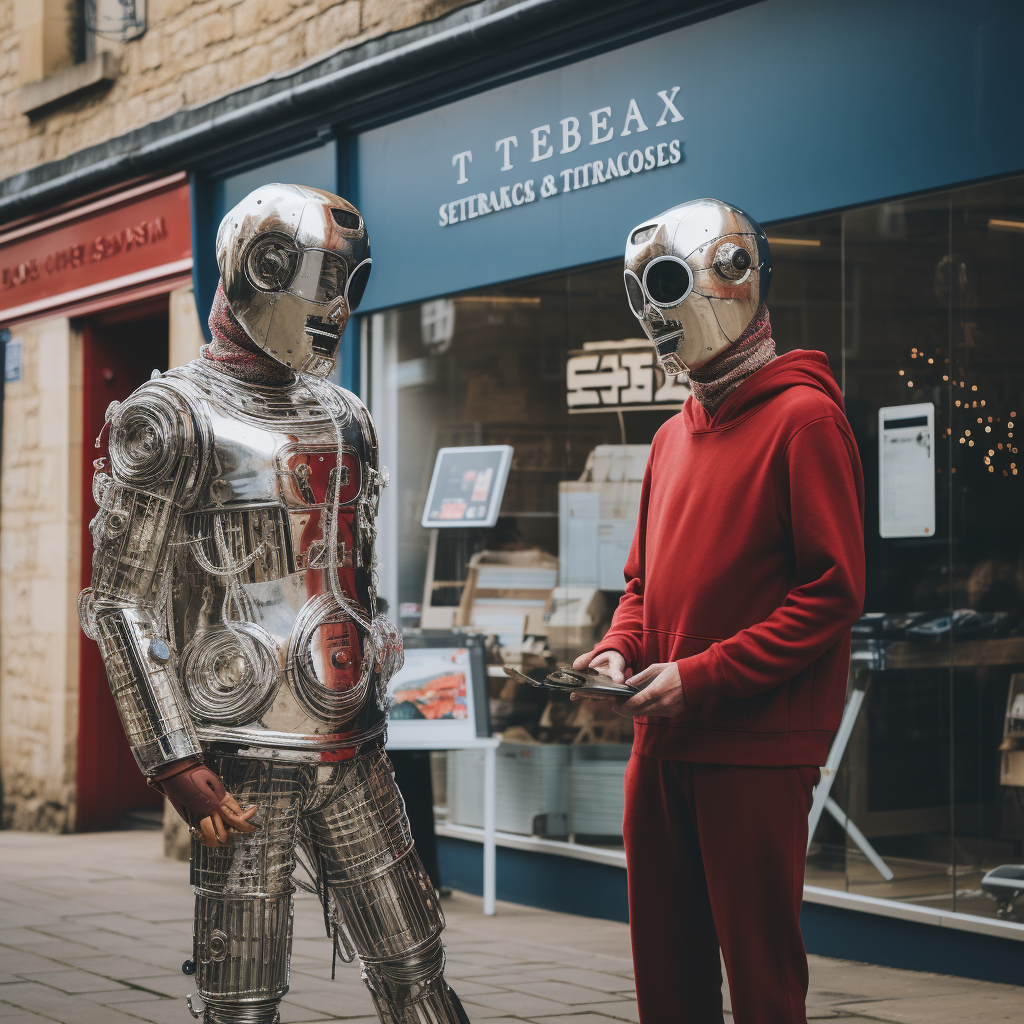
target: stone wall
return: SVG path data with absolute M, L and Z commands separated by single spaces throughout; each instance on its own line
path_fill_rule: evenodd
M 0 771 L 3 787 L 3 825 L 13 828 L 64 831 L 74 828 L 78 714 L 78 622 L 76 609 L 81 551 L 82 340 L 66 318 L 36 321 L 14 328 L 13 339 L 22 343 L 23 373 L 21 381 L 7 383 L 5 390 L 0 498 Z
M 81 586 L 82 343 L 66 318 L 30 322 L 12 329 L 13 340 L 22 342 L 23 380 L 7 384 L 4 403 L 2 469 L 0 476 L 0 776 L 3 788 L 2 825 L 27 830 L 66 831 L 74 829 L 77 771 L 79 632 L 76 603 Z M 169 294 L 169 355 L 171 367 L 197 357 L 203 340 L 191 288 L 181 288 Z
M 274 73 L 285 72 L 329 52 L 438 17 L 465 4 L 466 0 L 169 0 L 148 0 L 148 29 L 141 38 L 122 44 L 97 39 L 96 48 L 114 51 L 121 61 L 121 75 L 108 90 L 65 102 L 45 115 L 31 119 L 18 112 L 17 91 L 44 62 L 36 52 L 41 36 L 29 28 L 32 19 L 25 13 L 41 0 L 0 0 L 0 177 L 62 157 L 162 118 L 184 107 L 200 104 Z

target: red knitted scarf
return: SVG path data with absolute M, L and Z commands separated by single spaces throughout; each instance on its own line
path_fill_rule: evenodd
M 274 385 L 289 384 L 294 378 L 292 371 L 262 351 L 251 339 L 235 316 L 225 296 L 223 284 L 219 283 L 208 321 L 213 341 L 201 349 L 201 357 L 216 363 L 219 369 L 248 383 Z
M 746 379 L 777 356 L 775 348 L 767 305 L 761 304 L 750 324 L 738 340 L 706 364 L 688 373 L 693 396 L 708 412 L 712 412 Z

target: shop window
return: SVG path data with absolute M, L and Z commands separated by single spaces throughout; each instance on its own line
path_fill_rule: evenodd
M 777 349 L 823 349 L 841 386 L 865 471 L 867 588 L 865 615 L 854 631 L 850 686 L 853 727 L 830 785 L 831 809 L 823 810 L 809 849 L 807 883 L 947 910 L 1024 920 L 1024 909 L 996 899 L 987 872 L 1024 859 L 1024 465 L 1020 418 L 1024 413 L 1024 298 L 1017 269 L 1024 260 L 1024 177 L 770 226 L 774 274 L 769 303 Z M 558 560 L 561 577 L 575 556 L 564 523 L 566 489 L 591 470 L 597 450 L 647 444 L 673 408 L 583 413 L 571 411 L 565 367 L 577 352 L 617 351 L 639 333 L 622 291 L 619 261 L 378 313 L 367 328 L 373 407 L 395 486 L 382 510 L 382 584 L 409 628 L 418 625 L 428 567 L 433 565 L 434 603 L 458 614 L 471 561 L 483 549 L 535 549 Z M 437 531 L 436 545 L 419 523 L 436 451 L 444 445 L 511 444 L 516 452 L 499 524 L 493 531 Z M 532 741 L 567 743 L 577 737 L 569 713 L 538 697 L 510 693 L 500 681 L 492 683 L 492 706 L 500 727 L 525 730 Z M 618 593 L 596 585 L 595 620 L 574 633 L 549 627 L 546 650 L 563 661 L 585 648 L 603 628 Z M 881 443 L 908 424 L 927 460 L 894 482 L 880 453 Z M 521 657 L 541 657 L 545 646 L 525 644 Z

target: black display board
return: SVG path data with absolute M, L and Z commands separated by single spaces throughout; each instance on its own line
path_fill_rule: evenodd
M 497 520 L 514 448 L 506 445 L 488 446 L 443 448 L 439 450 L 422 519 L 423 528 L 474 527 L 493 527 Z

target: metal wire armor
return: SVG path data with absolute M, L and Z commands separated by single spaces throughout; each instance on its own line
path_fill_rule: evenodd
M 257 804 L 261 828 L 218 849 L 192 844 L 192 880 L 196 890 L 195 965 L 206 1024 L 275 1024 L 287 986 L 296 847 L 305 852 L 343 957 L 357 956 L 382 1021 L 392 1024 L 455 1024 L 467 1020 L 458 999 L 444 981 L 441 906 L 413 848 L 404 806 L 383 750 L 387 683 L 403 661 L 401 636 L 384 616 L 376 615 L 375 520 L 382 478 L 373 423 L 358 398 L 322 380 L 303 375 L 282 387 L 245 385 L 200 359 L 152 379 L 109 411 L 109 460 L 98 459 L 93 490 L 100 510 L 90 525 L 95 547 L 91 587 L 79 598 L 82 627 L 99 644 L 118 711 L 139 766 L 148 775 L 179 759 L 200 754 L 242 804 Z

